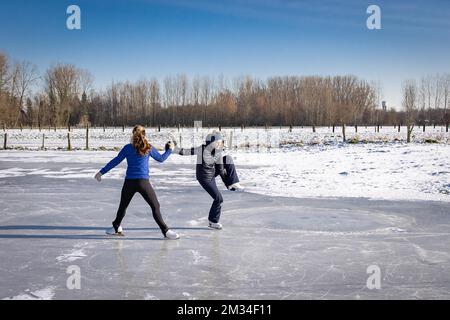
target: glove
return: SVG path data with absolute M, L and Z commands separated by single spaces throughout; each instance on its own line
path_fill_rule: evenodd
M 95 175 L 95 179 L 99 182 L 101 181 L 102 174 L 103 173 L 99 172 Z
M 169 148 L 170 149 L 173 151 L 175 147 L 174 143 L 171 141 L 170 141 L 166 143 L 165 148 L 166 152 Z

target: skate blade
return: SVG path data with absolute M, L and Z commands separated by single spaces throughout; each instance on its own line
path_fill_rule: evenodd
M 125 236 L 123 232 L 122 233 L 118 233 L 110 234 L 106 233 L 107 236 L 117 237 L 121 237 Z

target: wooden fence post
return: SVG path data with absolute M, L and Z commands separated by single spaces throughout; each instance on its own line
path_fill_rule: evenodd
M 408 124 L 407 127 L 407 143 L 410 143 L 411 141 L 411 137 L 414 126 L 413 124 L 412 126 Z
M 87 124 L 86 127 L 86 150 L 89 150 L 89 124 Z
M 233 144 L 233 131 L 230 132 L 229 148 L 231 151 Z
M 41 149 L 44 150 L 45 148 L 45 135 L 43 132 L 42 137 L 42 144 Z
M 68 145 L 67 150 L 70 150 L 68 151 L 72 150 L 72 149 L 71 143 L 70 132 L 67 133 Z
M 344 123 L 342 126 L 343 141 L 345 144 L 346 140 L 346 126 Z
M 7 134 L 5 131 L 4 136 L 4 150 L 8 149 L 7 148 Z

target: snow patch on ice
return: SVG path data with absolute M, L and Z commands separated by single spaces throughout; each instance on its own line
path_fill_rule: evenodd
M 191 220 L 187 221 L 187 224 L 191 226 L 195 226 L 204 225 L 205 223 L 206 218 L 201 218 L 197 220 Z
M 208 257 L 200 255 L 200 252 L 196 250 L 190 250 L 193 256 L 193 264 L 196 265 L 197 265 L 206 261 Z
M 154 294 L 146 293 L 144 297 L 144 300 L 160 300 L 160 299 L 153 295 Z
M 86 255 L 83 250 L 84 249 L 74 249 L 69 252 L 64 254 L 57 257 L 56 258 L 57 261 L 60 262 L 72 262 L 83 258 L 87 256 Z
M 2 300 L 52 300 L 55 294 L 55 287 L 53 286 L 49 286 L 49 287 L 31 292 L 30 291 L 29 289 L 25 290 L 25 293 L 20 294 L 12 297 L 5 298 Z

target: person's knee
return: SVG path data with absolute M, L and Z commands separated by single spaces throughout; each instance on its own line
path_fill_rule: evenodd
M 224 165 L 233 165 L 234 163 L 232 157 L 229 155 L 227 155 L 223 157 L 223 161 Z
M 223 203 L 223 198 L 221 194 L 220 193 L 216 195 L 214 201 L 214 202 L 219 204 Z
M 151 208 L 154 213 L 160 211 L 160 204 L 158 200 L 147 200 L 147 201 Z

